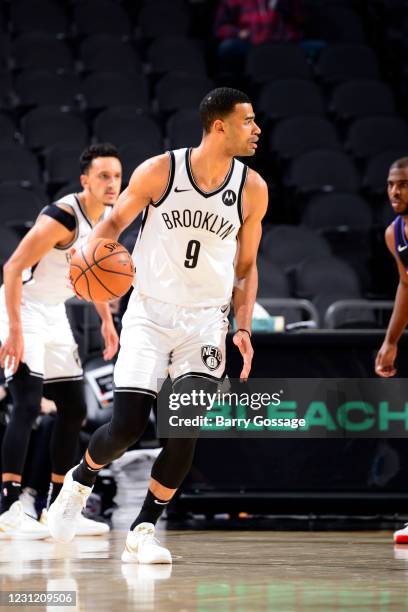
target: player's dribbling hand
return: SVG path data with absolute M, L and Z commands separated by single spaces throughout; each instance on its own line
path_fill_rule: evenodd
M 375 363 L 375 371 L 378 376 L 385 377 L 390 377 L 394 376 L 397 372 L 396 367 L 395 369 L 394 364 L 397 354 L 397 345 L 386 343 L 384 342 L 377 355 Z
M 8 336 L 4 343 L 0 348 L 0 363 L 1 367 L 10 370 L 13 374 L 17 371 L 19 364 L 23 357 L 24 351 L 24 340 L 21 332 L 12 332 L 10 331 Z
M 238 348 L 243 358 L 243 367 L 240 376 L 240 380 L 247 380 L 249 376 L 251 369 L 253 356 L 254 352 L 252 346 L 250 337 L 248 333 L 241 331 L 237 331 L 233 337 L 233 342 Z
M 103 353 L 103 357 L 106 362 L 112 359 L 117 352 L 119 347 L 119 338 L 115 328 L 113 322 L 107 322 L 103 321 L 101 327 L 101 333 L 104 340 L 105 347 Z

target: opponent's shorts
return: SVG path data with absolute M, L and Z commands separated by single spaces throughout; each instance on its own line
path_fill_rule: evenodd
M 82 380 L 83 373 L 78 351 L 66 313 L 64 304 L 53 305 L 24 301 L 21 306 L 21 317 L 24 341 L 24 353 L 22 362 L 26 364 L 31 374 L 41 378 L 46 382 L 60 382 L 68 380 Z M 8 318 L 3 291 L 0 291 L 0 339 L 2 343 L 6 340 L 8 333 Z M 9 380 L 12 376 L 10 368 L 5 367 L 5 378 Z
M 188 308 L 158 301 L 140 294 L 135 289 L 130 298 L 128 307 L 122 321 L 119 356 L 115 366 L 114 377 L 116 391 L 138 391 L 156 396 L 164 379 L 169 375 L 174 383 L 184 377 L 192 375 L 217 381 L 223 379 L 225 367 L 225 342 L 229 324 L 228 319 L 229 305 L 204 308 Z

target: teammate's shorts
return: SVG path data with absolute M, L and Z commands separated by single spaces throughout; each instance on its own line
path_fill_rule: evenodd
M 114 372 L 114 380 L 117 391 L 141 391 L 155 396 L 160 389 L 160 384 L 168 375 L 175 382 L 186 376 L 195 375 L 213 380 L 220 380 L 224 377 L 225 363 L 225 341 L 229 325 L 228 320 L 229 305 L 205 308 L 188 308 L 166 303 L 141 295 L 134 289 L 129 301 L 128 308 L 123 318 L 120 342 L 121 347 Z
M 24 343 L 24 353 L 22 362 L 26 364 L 31 374 L 43 378 L 45 382 L 58 382 L 68 380 L 80 380 L 83 373 L 78 353 L 78 349 L 71 330 L 64 304 L 52 305 L 33 302 L 24 302 L 21 306 L 21 315 Z M 0 293 L 0 339 L 2 343 L 6 340 L 8 333 L 8 317 L 5 305 L 4 289 Z M 6 367 L 5 372 L 6 380 L 11 378 L 11 370 Z

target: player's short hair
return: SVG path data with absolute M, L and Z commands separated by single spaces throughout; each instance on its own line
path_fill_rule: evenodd
M 93 160 L 94 159 L 100 157 L 114 157 L 120 160 L 119 153 L 117 149 L 113 144 L 109 143 L 96 143 L 98 144 L 93 144 L 86 148 L 82 153 L 79 160 L 80 170 L 80 174 L 86 174 Z
M 249 97 L 241 91 L 233 88 L 225 87 L 220 87 L 209 92 L 202 100 L 199 107 L 199 111 L 203 129 L 205 133 L 209 133 L 213 122 L 218 119 L 222 119 L 234 111 L 235 104 L 246 103 L 250 103 Z
M 408 167 L 408 156 L 395 160 L 390 167 L 390 170 L 395 169 L 404 169 Z

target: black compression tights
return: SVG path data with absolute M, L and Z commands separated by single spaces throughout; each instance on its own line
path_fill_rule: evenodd
M 40 411 L 41 400 L 43 393 L 43 382 L 41 378 L 31 375 L 25 363 L 20 365 L 16 373 L 8 384 L 13 404 L 12 414 L 3 439 L 2 450 L 2 471 L 17 474 L 22 474 L 33 424 Z M 86 414 L 86 406 L 83 394 L 82 381 L 67 381 L 44 385 L 48 396 L 56 402 L 57 411 L 51 443 L 51 450 L 52 472 L 63 475 L 72 467 L 75 458 L 80 428 Z
M 44 393 L 55 402 L 57 409 L 57 413 L 53 429 L 50 445 L 52 472 L 59 475 L 63 475 L 74 465 L 78 452 L 79 435 L 83 422 L 86 417 L 87 411 L 83 385 L 83 381 L 66 381 L 55 383 L 47 383 L 44 387 Z
M 138 392 L 116 391 L 114 397 L 114 406 L 113 415 L 110 423 L 103 425 L 93 434 L 88 448 L 91 459 L 98 465 L 104 465 L 119 457 L 132 445 L 139 439 L 145 430 L 153 403 L 153 397 Z M 197 438 L 172 438 L 167 440 L 152 469 L 152 477 L 165 487 L 172 488 L 178 488 L 191 468 Z M 177 392 L 185 392 L 192 388 L 202 388 L 203 382 L 192 377 L 181 386 L 177 386 Z M 213 389 L 215 383 L 210 383 Z

